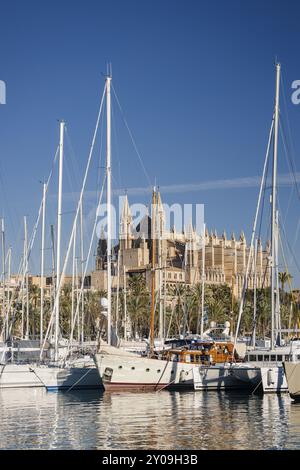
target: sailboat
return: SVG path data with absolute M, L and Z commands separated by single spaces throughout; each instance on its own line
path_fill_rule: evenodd
M 271 339 L 269 347 L 262 348 L 258 348 L 254 345 L 247 353 L 245 357 L 245 363 L 237 364 L 233 367 L 232 372 L 235 377 L 243 383 L 251 384 L 253 390 L 261 389 L 265 393 L 275 392 L 279 393 L 288 391 L 288 387 L 283 364 L 289 370 L 288 361 L 300 360 L 300 341 L 297 339 L 286 345 L 281 344 L 280 310 L 279 303 L 278 262 L 278 239 L 279 229 L 277 203 L 277 164 L 278 142 L 279 110 L 279 92 L 281 67 L 278 62 L 276 65 L 276 80 L 275 107 L 270 132 L 268 145 L 262 180 L 252 235 L 252 239 L 248 262 L 247 271 L 244 280 L 243 294 L 240 306 L 239 316 L 236 334 L 236 341 L 243 310 L 243 304 L 246 288 L 255 231 L 263 184 L 265 178 L 271 139 L 273 134 L 273 172 L 272 179 L 271 240 Z
M 147 356 L 139 355 L 111 345 L 111 324 L 109 294 L 111 289 L 109 271 L 107 289 L 108 293 L 107 316 L 107 344 L 101 343 L 99 352 L 95 356 L 95 361 L 105 389 L 110 391 L 119 390 L 150 391 L 168 388 L 193 388 L 194 383 L 193 370 L 198 368 L 201 363 L 207 371 L 207 364 L 214 362 L 215 368 L 211 367 L 209 375 L 205 381 L 206 387 L 215 389 L 235 387 L 240 383 L 230 376 L 224 380 L 224 365 L 233 361 L 233 346 L 227 339 L 215 341 L 208 338 L 198 342 L 194 341 L 192 347 L 171 348 L 160 352 L 155 351 L 154 330 L 155 294 L 156 248 L 155 226 L 156 218 L 157 191 L 155 187 L 152 196 L 152 215 L 151 230 L 152 234 L 151 291 L 151 303 L 149 349 Z M 110 190 L 107 194 L 108 212 L 110 209 Z M 107 181 L 109 185 L 110 173 L 107 173 Z M 110 256 L 108 254 L 108 270 L 110 269 L 109 260 Z M 109 244 L 106 252 L 111 253 Z M 110 236 L 110 229 L 108 225 L 108 239 Z M 217 366 L 222 363 L 222 367 Z
M 61 271 L 61 234 L 62 212 L 62 185 L 64 146 L 64 129 L 65 123 L 61 120 L 60 125 L 59 158 L 59 173 L 58 196 L 57 223 L 56 277 L 56 295 L 54 307 L 52 314 L 54 314 L 54 327 L 53 352 L 54 356 L 51 362 L 42 363 L 32 369 L 41 383 L 49 390 L 59 390 L 96 388 L 101 387 L 101 381 L 97 370 L 91 357 L 85 356 L 76 358 L 66 357 L 69 342 L 65 340 L 65 348 L 61 349 L 59 317 L 60 309 Z M 41 332 L 41 360 L 45 344 L 52 323 L 53 315 L 51 317 L 46 336 L 42 342 L 42 329 Z M 77 211 L 72 232 L 73 238 L 75 233 L 77 216 L 82 204 L 82 192 L 81 190 L 80 201 L 77 207 Z

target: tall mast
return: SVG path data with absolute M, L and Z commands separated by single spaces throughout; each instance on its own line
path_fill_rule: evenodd
M 4 222 L 4 218 L 2 218 L 1 221 L 1 234 L 2 254 L 2 316 L 4 321 L 6 321 L 5 306 L 5 237 Z M 7 326 L 5 322 L 5 330 L 4 328 L 5 340 L 7 336 L 6 332 L 7 334 L 8 324 Z
M 111 94 L 110 90 L 111 86 L 111 77 L 109 74 L 106 78 L 106 94 L 107 128 L 107 137 L 106 142 L 107 146 L 106 151 L 106 165 L 107 187 L 107 298 L 108 302 L 107 313 L 107 339 L 108 345 L 111 345 Z
M 52 266 L 52 270 L 51 274 L 52 278 L 51 286 L 50 305 L 52 311 L 53 300 L 53 297 L 55 297 L 55 247 L 54 230 L 54 226 L 52 225 L 50 225 L 51 243 L 51 250 Z
M 205 284 L 205 224 L 203 224 L 202 246 L 202 280 L 201 299 L 201 327 L 200 332 L 201 338 L 203 338 L 204 328 L 204 304 Z
M 7 321 L 8 335 L 9 333 L 9 322 L 10 304 L 10 295 L 11 277 L 11 263 L 12 249 L 13 248 L 9 247 L 8 252 L 8 266 L 7 281 L 8 279 L 7 287 L 8 285 L 7 292 L 7 306 L 8 304 L 7 313 Z
M 151 301 L 150 324 L 150 356 L 152 356 L 154 351 L 154 328 L 155 306 L 155 271 L 156 249 L 156 225 L 155 221 L 156 213 L 156 190 L 154 187 L 152 198 L 152 218 L 151 222 L 152 244 L 152 256 L 151 269 L 152 267 L 151 274 Z
M 127 338 L 127 295 L 126 276 L 126 267 L 124 264 L 123 268 L 123 272 L 124 296 L 124 339 L 126 342 Z
M 257 312 L 257 263 L 257 259 L 258 241 L 256 238 L 255 241 L 254 255 L 253 264 L 253 277 L 254 275 L 253 281 L 254 285 L 253 286 L 253 331 L 252 342 L 252 346 L 255 347 L 256 343 L 256 332 Z
M 118 338 L 118 331 L 119 313 L 119 295 L 120 277 L 120 250 L 118 251 L 117 268 L 117 286 L 116 305 L 115 324 L 116 335 Z
M 41 238 L 42 236 L 41 245 L 41 268 L 40 291 L 40 303 L 41 301 L 40 308 L 40 344 L 42 347 L 43 341 L 43 327 L 44 305 L 44 290 L 45 286 L 44 273 L 44 269 L 45 247 L 45 217 L 46 195 L 46 187 L 47 189 L 46 183 L 43 183 L 43 192 L 42 215 L 42 231 Z
M 77 231 L 75 226 L 75 228 L 73 240 L 73 250 L 72 269 L 72 289 L 71 308 L 71 333 L 70 342 L 72 345 L 73 339 L 73 329 L 74 317 L 75 297 L 75 274 L 76 254 L 76 233 Z
M 278 143 L 278 134 L 279 112 L 279 97 L 280 75 L 280 65 L 278 62 L 276 65 L 276 88 L 275 99 L 274 122 L 274 134 L 273 157 L 272 187 L 272 200 L 271 198 L 272 206 L 271 231 L 271 348 L 273 349 L 275 344 L 274 337 L 274 327 L 276 311 L 275 295 L 276 283 L 275 277 L 276 273 L 276 266 L 275 268 L 276 260 L 276 219 L 277 177 L 277 165 Z
M 162 208 L 157 206 L 158 224 L 158 228 L 157 233 L 159 238 L 158 239 L 158 264 L 159 272 L 158 270 L 159 284 L 159 338 L 161 342 L 161 344 L 164 340 L 164 317 L 162 291 L 162 235 L 163 237 L 162 228 L 162 214 L 161 209 Z
M 59 291 L 60 279 L 60 272 L 61 250 L 61 232 L 62 210 L 62 192 L 63 170 L 63 164 L 64 142 L 64 128 L 65 124 L 63 120 L 60 123 L 60 131 L 59 154 L 59 171 L 58 194 L 57 222 L 57 245 L 56 268 L 56 296 Z M 55 361 L 59 360 L 58 359 L 58 348 L 59 326 L 59 320 L 60 300 L 58 296 L 55 314 Z
M 82 292 L 81 295 L 81 342 L 83 345 L 84 341 L 84 281 L 83 277 L 84 275 L 84 260 L 83 239 L 83 204 L 81 199 L 80 210 L 80 249 L 81 277 L 81 282 L 83 286 Z
M 25 339 L 29 339 L 29 282 L 28 275 L 29 277 L 28 268 L 28 239 L 27 222 L 27 218 L 28 217 L 24 216 L 24 243 L 25 253 L 24 251 L 25 257 L 25 271 L 26 291 L 26 328 Z
M 275 324 L 276 342 L 275 340 L 276 345 L 281 345 L 281 322 L 280 313 L 279 280 L 279 263 L 278 259 L 279 251 L 278 253 L 279 231 L 279 212 L 280 211 L 276 210 L 276 224 L 275 247 L 275 272 L 276 288 L 275 286 L 276 292 L 275 315 Z

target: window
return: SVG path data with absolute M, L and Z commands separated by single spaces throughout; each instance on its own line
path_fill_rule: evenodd
M 134 365 L 133 367 L 131 367 L 132 370 L 136 370 L 135 369 Z
M 264 361 L 268 361 L 267 362 L 270 360 L 270 356 L 268 355 L 264 355 Z
M 182 280 L 182 274 L 179 274 L 179 279 Z
M 121 365 L 117 368 L 122 369 L 122 365 Z
M 276 360 L 276 355 L 271 355 L 271 361 L 275 362 Z
M 177 279 L 177 274 L 175 272 L 174 277 L 174 279 Z
M 289 362 L 289 355 L 285 355 L 285 361 L 288 362 Z
M 250 361 L 256 361 L 256 355 L 250 355 L 249 358 Z
M 160 373 L 162 371 L 159 369 L 158 368 L 157 373 Z
M 151 370 L 148 368 L 147 367 L 146 372 L 149 372 Z
M 258 361 L 263 361 L 263 356 L 262 355 L 258 355 L 257 358 Z
M 282 355 L 278 355 L 277 358 L 278 361 L 282 361 Z
M 168 279 L 171 279 L 171 273 L 168 273 Z

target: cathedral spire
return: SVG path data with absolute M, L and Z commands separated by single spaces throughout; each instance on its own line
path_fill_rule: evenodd
M 131 228 L 132 218 L 130 208 L 129 206 L 127 194 L 125 194 L 120 223 L 120 241 L 124 248 L 129 248 L 131 245 Z

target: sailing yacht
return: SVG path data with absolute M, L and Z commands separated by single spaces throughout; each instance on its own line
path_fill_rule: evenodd
M 60 125 L 59 158 L 58 206 L 57 213 L 57 232 L 56 277 L 56 295 L 54 307 L 48 327 L 48 330 L 41 349 L 40 357 L 42 361 L 45 344 L 51 327 L 53 313 L 54 315 L 54 337 L 51 351 L 54 355 L 51 362 L 41 363 L 32 368 L 36 376 L 43 385 L 49 390 L 59 390 L 97 388 L 101 387 L 101 380 L 93 360 L 90 355 L 82 356 L 77 358 L 67 357 L 69 350 L 69 341 L 65 341 L 65 346 L 63 350 L 60 343 L 64 340 L 60 336 L 59 314 L 60 310 L 61 268 L 60 264 L 61 258 L 61 235 L 62 213 L 62 182 L 63 166 L 64 144 L 64 129 L 65 123 L 61 120 Z M 74 237 L 76 226 L 77 217 L 82 204 L 82 200 L 83 188 L 80 194 L 80 200 L 77 207 L 76 216 L 74 221 L 71 239 Z
M 182 346 L 159 351 L 155 348 L 154 333 L 155 289 L 155 271 L 161 269 L 160 247 L 156 248 L 156 241 L 159 237 L 159 231 L 156 226 L 157 208 L 159 204 L 159 196 L 155 187 L 152 194 L 152 219 L 151 223 L 152 241 L 151 250 L 152 254 L 151 269 L 151 305 L 149 346 L 147 354 L 138 354 L 134 352 L 127 351 L 120 347 L 112 346 L 111 305 L 111 174 L 110 133 L 110 78 L 107 78 L 106 92 L 107 96 L 107 168 L 106 173 L 107 195 L 107 307 L 106 315 L 107 325 L 107 343 L 101 343 L 99 350 L 95 355 L 95 362 L 105 390 L 160 390 L 166 388 L 193 388 L 194 384 L 193 370 L 202 366 L 209 371 L 207 378 L 203 382 L 206 388 L 213 388 L 217 389 L 234 387 L 238 384 L 242 387 L 236 379 L 228 374 L 228 378 L 224 380 L 225 371 L 233 360 L 233 342 L 226 337 L 216 339 L 212 337 L 203 338 L 203 314 L 201 324 L 201 338 L 196 338 L 192 345 L 186 347 Z M 163 315 L 160 307 L 160 340 L 163 335 L 162 320 Z M 205 302 L 202 294 L 202 311 Z M 158 251 L 158 266 L 155 264 Z
M 252 235 L 252 239 L 251 246 L 253 246 L 253 239 L 255 232 L 263 182 L 264 182 L 272 134 L 273 134 L 273 159 L 271 223 L 271 324 L 271 338 L 269 347 L 261 348 L 256 348 L 255 342 L 246 355 L 245 359 L 245 363 L 235 365 L 232 370 L 233 375 L 243 383 L 247 383 L 252 385 L 252 390 L 262 389 L 264 393 L 276 392 L 277 393 L 286 392 L 288 388 L 283 365 L 296 360 L 300 359 L 300 340 L 290 341 L 289 344 L 282 345 L 281 337 L 279 295 L 278 268 L 278 241 L 279 231 L 277 203 L 277 160 L 278 138 L 279 112 L 279 91 L 281 66 L 278 62 L 276 65 L 276 83 L 275 106 L 264 169 L 261 188 L 256 213 Z M 247 278 L 249 270 L 251 254 L 251 247 L 250 250 L 247 269 L 244 281 L 243 293 L 240 307 L 238 323 L 236 334 L 238 334 L 239 326 L 243 309 L 243 304 L 244 296 L 247 285 Z M 285 330 L 287 333 L 292 331 Z
M 229 330 L 228 322 L 224 325 L 214 325 L 204 333 L 203 337 L 191 337 L 185 346 L 172 347 L 154 355 L 153 352 L 146 357 L 138 356 L 115 347 L 102 346 L 95 359 L 105 389 L 110 391 L 119 390 L 150 391 L 167 389 L 185 389 L 206 390 L 236 389 L 247 388 L 247 384 L 243 384 L 231 374 L 231 366 L 238 356 L 234 352 L 234 344 L 228 334 Z

